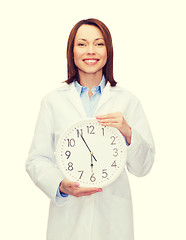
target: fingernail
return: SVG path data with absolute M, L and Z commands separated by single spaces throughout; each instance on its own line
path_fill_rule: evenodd
M 76 185 L 76 187 L 79 187 L 80 185 L 81 184 L 77 182 Z
M 96 191 L 101 192 L 102 192 L 102 189 L 100 188 Z
M 100 119 L 97 119 L 97 120 L 100 124 L 104 123 L 104 120 Z

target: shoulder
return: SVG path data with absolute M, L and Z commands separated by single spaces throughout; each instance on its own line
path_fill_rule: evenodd
M 116 86 L 112 87 L 110 85 L 110 89 L 111 93 L 117 97 L 117 96 L 122 99 L 130 100 L 135 102 L 139 102 L 139 100 L 137 96 L 130 91 L 121 86 L 117 84 Z
M 63 84 L 59 87 L 49 92 L 43 97 L 42 101 L 46 102 L 50 102 L 60 97 L 66 96 L 65 95 L 65 93 L 69 91 L 72 87 L 73 83 L 69 84 L 65 83 L 61 83 Z

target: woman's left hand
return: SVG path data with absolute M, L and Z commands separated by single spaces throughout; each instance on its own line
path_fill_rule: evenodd
M 131 138 L 132 132 L 130 127 L 124 118 L 121 112 L 114 112 L 116 113 L 111 113 L 103 115 L 97 116 L 96 118 L 100 124 L 102 124 L 104 126 L 109 126 L 117 128 L 126 139 L 128 144 L 130 145 L 131 143 Z

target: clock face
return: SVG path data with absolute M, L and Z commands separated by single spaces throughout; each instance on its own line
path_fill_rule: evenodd
M 67 179 L 74 182 L 79 182 L 81 187 L 103 187 L 113 182 L 121 173 L 125 165 L 127 154 L 127 147 L 124 138 L 121 134 L 116 128 L 110 127 L 105 127 L 100 124 L 96 119 L 88 119 L 78 122 L 73 125 L 60 137 L 56 150 L 56 157 L 58 165 L 61 170 Z

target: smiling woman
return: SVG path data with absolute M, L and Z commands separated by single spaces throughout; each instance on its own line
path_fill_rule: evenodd
M 91 18 L 89 19 L 81 20 L 74 26 L 70 33 L 67 46 L 67 59 L 68 79 L 66 82 L 69 84 L 76 80 L 80 83 L 80 78 L 78 68 L 75 63 L 75 60 L 77 64 L 77 58 L 79 58 L 81 53 L 85 53 L 84 58 L 87 60 L 83 62 L 92 66 L 96 65 L 94 69 L 99 69 L 99 65 L 103 67 L 102 72 L 105 77 L 106 83 L 109 82 L 111 86 L 114 86 L 118 83 L 114 80 L 113 73 L 113 49 L 112 38 L 109 30 L 105 24 L 97 19 Z M 98 58 L 97 54 L 101 54 L 101 59 Z M 100 60 L 99 64 L 96 63 Z
M 133 240 L 133 223 L 131 194 L 126 169 L 122 168 L 118 178 L 105 187 L 96 186 L 92 187 L 81 186 L 78 178 L 71 180 L 62 172 L 57 164 L 56 156 L 61 156 L 66 159 L 64 169 L 72 176 L 72 171 L 83 180 L 84 176 L 93 182 L 98 176 L 102 181 L 106 176 L 109 180 L 113 176 L 109 169 L 119 168 L 119 157 L 123 151 L 118 146 L 124 146 L 127 150 L 127 158 L 121 157 L 121 161 L 131 173 L 137 176 L 144 176 L 149 172 L 153 164 L 154 156 L 154 144 L 149 126 L 139 100 L 132 94 L 123 88 L 117 85 L 113 77 L 113 54 L 112 39 L 108 28 L 100 21 L 96 19 L 87 19 L 77 23 L 72 30 L 68 39 L 67 54 L 68 80 L 59 88 L 51 92 L 43 99 L 33 140 L 26 165 L 26 169 L 34 182 L 51 200 L 47 233 L 47 240 L 114 240 Z M 96 142 L 99 147 L 94 157 L 95 143 L 90 148 L 86 136 L 97 133 L 89 130 L 95 126 L 86 123 L 85 127 L 76 128 L 72 135 L 66 134 L 63 143 L 63 152 L 58 155 L 56 150 L 60 137 L 69 127 L 87 118 L 94 118 L 94 122 L 101 127 L 101 137 L 96 138 Z M 116 135 L 108 136 L 104 130 L 107 126 L 119 130 L 121 139 L 121 145 L 117 145 Z M 87 155 L 83 153 L 81 145 L 77 148 L 77 152 L 73 151 L 75 143 L 79 141 L 86 147 Z M 93 158 L 108 164 L 99 165 L 96 173 L 93 163 Z M 85 175 L 83 156 L 88 163 L 87 167 L 90 171 Z M 102 154 L 104 151 L 109 157 Z
M 100 30 L 96 27 L 91 25 L 82 25 L 78 30 L 75 38 L 74 45 L 74 62 L 77 68 L 78 68 L 78 72 L 81 86 L 85 86 L 87 81 L 87 73 L 89 77 L 89 91 L 95 85 L 99 85 L 103 72 L 103 68 L 105 65 L 107 61 L 107 52 L 104 39 L 102 34 Z

